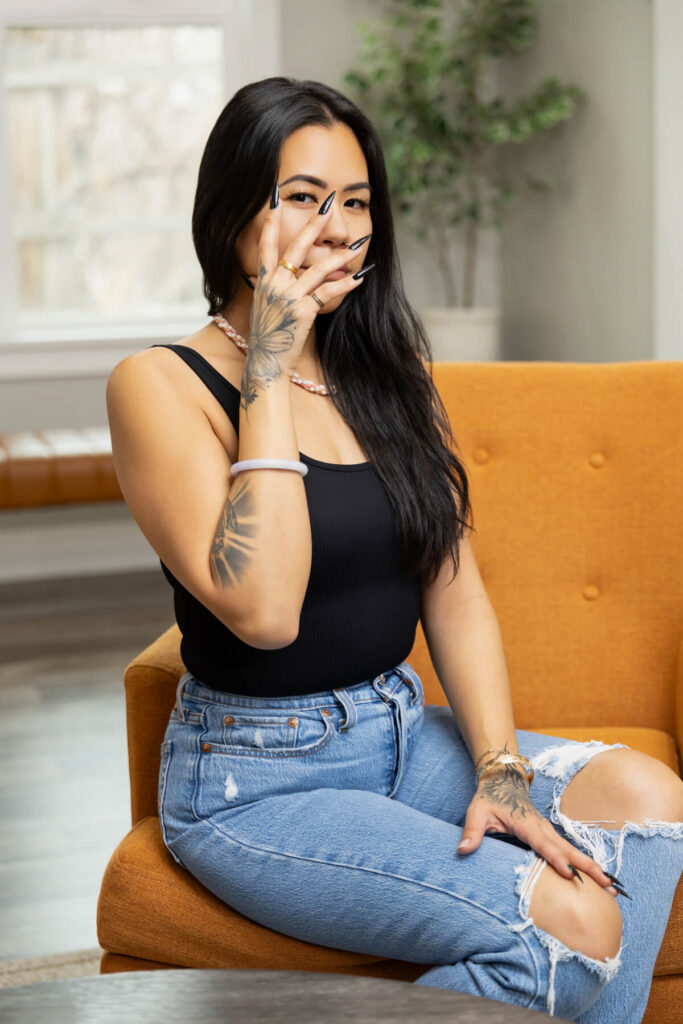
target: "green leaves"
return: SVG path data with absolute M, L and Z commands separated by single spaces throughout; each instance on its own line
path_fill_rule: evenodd
M 548 189 L 548 184 L 523 175 L 503 180 L 504 152 L 531 142 L 573 116 L 586 94 L 578 87 L 549 76 L 528 95 L 510 101 L 495 94 L 495 62 L 504 57 L 510 59 L 532 44 L 537 25 L 537 0 L 392 0 L 393 10 L 378 22 L 363 21 L 356 26 L 362 36 L 359 65 L 342 76 L 345 83 L 357 91 L 359 103 L 376 125 L 384 150 L 393 207 L 411 223 L 411 232 L 419 238 L 432 237 L 446 294 L 456 294 L 448 256 L 453 242 L 446 229 L 457 226 L 465 232 L 468 247 L 476 245 L 476 234 L 467 230 L 471 225 L 500 227 L 502 214 L 518 188 Z M 464 305 L 472 305 L 473 294 L 464 294 Z

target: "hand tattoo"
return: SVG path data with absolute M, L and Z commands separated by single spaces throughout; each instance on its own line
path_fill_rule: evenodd
M 479 786 L 479 796 L 501 804 L 513 816 L 516 810 L 523 819 L 528 816 L 543 817 L 530 799 L 526 777 L 513 765 L 502 765 L 482 775 Z
M 290 350 L 295 342 L 292 326 L 298 322 L 290 309 L 294 301 L 281 295 L 273 288 L 267 288 L 262 282 L 266 272 L 262 263 L 259 267 L 259 286 L 255 292 L 250 318 L 250 332 L 249 345 L 241 383 L 241 405 L 248 413 L 248 407 L 257 399 L 257 388 L 265 389 L 267 383 L 281 375 L 282 368 L 277 354 Z

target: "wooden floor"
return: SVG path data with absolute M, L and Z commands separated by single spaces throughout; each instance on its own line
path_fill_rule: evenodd
M 122 670 L 135 655 L 173 622 L 172 591 L 159 568 L 153 572 L 0 585 L 0 960 L 98 947 L 95 918 L 101 876 L 115 847 L 131 826 Z

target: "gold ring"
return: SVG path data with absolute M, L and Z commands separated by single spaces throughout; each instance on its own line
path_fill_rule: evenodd
M 294 265 L 286 260 L 287 259 L 282 258 L 278 265 L 282 266 L 286 269 L 290 270 L 291 272 L 295 274 L 299 268 Z
M 310 294 L 312 295 L 311 296 L 318 304 L 321 308 L 324 304 L 324 303 L 314 292 Z

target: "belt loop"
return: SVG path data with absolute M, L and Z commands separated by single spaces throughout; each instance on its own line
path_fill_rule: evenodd
M 183 690 L 186 682 L 191 678 L 191 673 L 188 671 L 182 675 L 179 681 L 176 692 L 176 707 L 180 721 L 186 721 L 183 714 L 182 699 Z
M 343 689 L 336 689 L 332 692 L 344 708 L 346 712 L 344 720 L 340 726 L 340 731 L 346 731 L 356 725 L 357 721 L 357 710 L 354 702 L 347 692 Z
M 385 702 L 389 702 L 389 698 L 386 693 L 386 680 L 385 673 L 381 673 L 373 679 L 372 684 L 373 687 L 379 695 Z
M 397 666 L 395 670 L 403 680 L 409 688 L 411 690 L 412 696 L 411 704 L 415 704 L 420 698 L 420 694 L 416 683 L 405 669 L 399 666 Z M 400 664 L 403 665 L 407 663 L 403 662 Z

